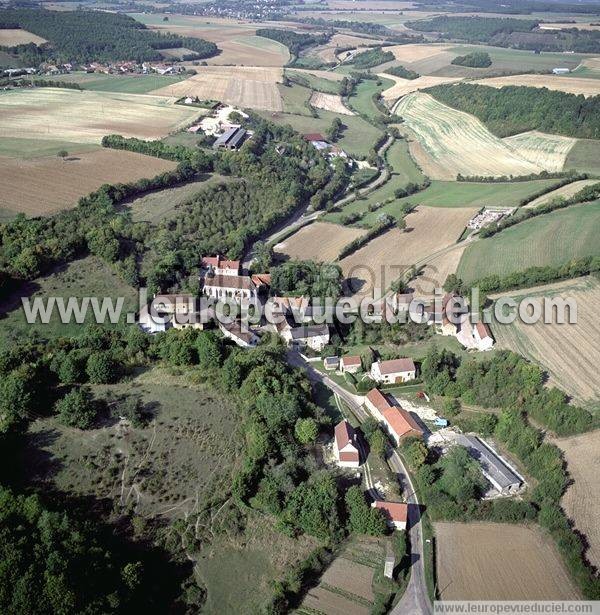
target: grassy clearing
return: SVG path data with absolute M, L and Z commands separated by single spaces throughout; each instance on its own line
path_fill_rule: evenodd
M 294 84 L 289 86 L 278 84 L 279 91 L 283 101 L 283 107 L 285 113 L 301 115 L 312 117 L 312 115 L 308 106 L 308 102 L 311 96 L 312 92 L 310 89 Z
M 339 94 L 339 84 L 336 80 L 328 79 L 319 75 L 312 74 L 306 71 L 295 71 L 290 69 L 286 69 L 285 74 L 313 90 L 334 94 Z
M 80 334 L 83 326 L 76 323 L 62 324 L 56 311 L 48 324 L 37 323 L 31 326 L 27 323 L 21 305 L 20 296 L 32 298 L 38 297 L 64 297 L 66 302 L 67 297 L 105 297 L 124 297 L 123 312 L 137 311 L 137 295 L 135 290 L 126 284 L 100 259 L 90 256 L 73 262 L 64 267 L 60 267 L 47 276 L 26 284 L 16 293 L 0 302 L 0 314 L 6 314 L 0 321 L 0 340 L 6 341 L 18 337 L 24 337 L 36 331 L 41 337 L 70 336 Z M 85 322 L 90 324 L 94 318 L 91 309 Z M 123 313 L 121 323 L 126 318 Z
M 161 191 L 150 193 L 132 201 L 127 206 L 131 212 L 133 220 L 137 222 L 148 222 L 157 224 L 162 221 L 170 219 L 176 215 L 177 208 L 203 189 L 214 183 L 230 181 L 232 178 L 227 177 L 216 174 L 203 176 L 201 180 Z
M 460 262 L 458 275 L 468 282 L 493 274 L 504 275 L 533 266 L 559 265 L 572 259 L 598 254 L 598 228 L 600 228 L 600 200 L 590 203 L 571 207 L 534 218 L 509 228 L 490 238 L 478 241 L 468 246 Z
M 376 141 L 381 136 L 382 132 L 371 124 L 358 116 L 351 116 L 336 114 L 328 111 L 320 110 L 317 118 L 310 117 L 294 114 L 260 112 L 258 113 L 270 121 L 282 125 L 289 125 L 298 132 L 302 133 L 325 132 L 335 117 L 339 117 L 345 127 L 341 137 L 337 143 L 340 147 L 352 155 L 361 158 L 366 157 Z
M 0 138 L 0 156 L 13 158 L 30 159 L 51 156 L 56 156 L 59 151 L 65 150 L 72 154 L 77 154 L 85 152 L 97 150 L 101 146 L 90 143 L 75 143 L 71 141 L 63 141 L 41 140 L 26 138 L 12 137 L 14 138 Z
M 372 121 L 376 121 L 382 118 L 383 114 L 378 109 L 373 100 L 373 96 L 378 94 L 394 85 L 394 82 L 390 79 L 386 79 L 380 78 L 378 81 L 369 79 L 361 81 L 355 89 L 353 94 L 348 101 L 350 107 L 359 114 L 364 116 Z
M 566 170 L 576 169 L 576 170 L 593 174 L 600 175 L 600 141 L 596 140 L 579 139 L 571 149 L 568 154 L 564 166 Z
M 73 73 L 66 75 L 60 75 L 51 79 L 54 81 L 69 83 L 78 83 L 84 90 L 114 92 L 118 93 L 145 94 L 151 91 L 176 83 L 185 79 L 186 75 L 176 76 L 170 76 L 153 74 L 149 75 L 112 75 L 100 74 Z

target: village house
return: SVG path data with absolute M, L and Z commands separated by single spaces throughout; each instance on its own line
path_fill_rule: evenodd
M 340 364 L 341 370 L 344 373 L 348 372 L 349 373 L 354 374 L 358 372 L 362 369 L 362 361 L 360 356 L 356 355 L 357 356 L 348 356 L 342 357 Z
M 325 370 L 330 371 L 337 370 L 339 366 L 340 360 L 339 362 L 339 357 L 335 356 L 331 356 L 329 357 L 325 357 L 323 361 Z
M 226 259 L 219 255 L 215 256 L 203 257 L 201 260 L 201 271 L 206 274 L 210 274 L 232 276 L 239 276 L 241 267 L 240 261 Z
M 167 327 L 170 325 L 171 315 L 169 314 L 151 314 L 150 309 L 148 305 L 143 305 L 138 314 L 138 324 L 143 331 L 147 333 L 153 334 L 166 331 Z
M 245 348 L 254 347 L 259 343 L 259 338 L 254 331 L 248 328 L 244 329 L 238 321 L 229 324 L 219 323 L 219 328 L 220 330 L 226 338 L 231 340 L 239 346 Z
M 388 526 L 392 529 L 397 530 L 406 530 L 408 519 L 408 504 L 397 502 L 389 502 L 378 500 L 373 502 L 372 507 L 381 510 Z
M 334 453 L 336 458 L 337 464 L 342 467 L 358 468 L 360 464 L 360 456 L 357 441 L 356 431 L 345 419 L 335 426 L 334 435 Z
M 365 404 L 377 420 L 382 423 L 386 431 L 397 447 L 402 439 L 410 436 L 420 438 L 425 434 L 413 416 L 407 411 L 399 406 L 393 405 L 383 393 L 377 389 L 372 389 L 367 395 L 365 399 Z
M 203 293 L 207 296 L 219 300 L 224 301 L 228 299 L 232 299 L 237 303 L 253 300 L 257 297 L 257 288 L 249 276 L 216 274 L 212 276 L 208 275 L 203 278 Z
M 313 325 L 303 325 L 296 327 L 290 327 L 288 332 L 283 337 L 293 349 L 301 350 L 305 348 L 309 348 L 320 353 L 329 342 L 330 338 L 329 328 L 327 324 L 315 324 Z
M 389 384 L 407 382 L 416 379 L 416 367 L 412 359 L 408 358 L 394 359 L 396 360 L 380 361 L 374 362 L 371 367 L 370 377 L 378 383 Z
M 483 351 L 491 350 L 494 345 L 494 339 L 487 324 L 481 322 L 477 322 L 473 327 L 473 337 L 477 346 L 478 350 Z

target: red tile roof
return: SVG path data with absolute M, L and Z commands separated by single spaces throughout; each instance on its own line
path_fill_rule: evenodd
M 239 270 L 240 268 L 240 261 L 236 261 L 224 259 L 219 255 L 215 256 L 202 257 L 201 261 L 201 266 L 204 268 L 212 267 L 225 268 Z
M 492 338 L 492 336 L 488 326 L 485 323 L 481 322 L 477 322 L 475 326 L 478 334 L 481 339 Z
M 350 366 L 361 365 L 361 357 L 359 356 L 346 356 L 341 358 L 345 366 Z
M 224 275 L 219 274 L 212 277 L 206 277 L 204 280 L 204 286 L 206 287 L 231 288 L 241 290 L 254 290 L 255 286 L 250 277 L 246 276 Z
M 380 374 L 390 374 L 403 372 L 414 371 L 415 369 L 415 365 L 412 359 L 408 358 L 402 358 L 393 360 L 385 361 L 380 361 L 379 364 Z
M 262 274 L 253 274 L 251 277 L 253 283 L 257 286 L 265 285 L 270 287 L 271 281 L 271 274 L 260 273 Z
M 400 438 L 412 432 L 417 436 L 422 436 L 423 432 L 411 414 L 402 408 L 400 407 L 394 406 L 387 409 L 382 412 L 384 418 L 390 429 Z
M 326 139 L 319 133 L 307 133 L 309 134 L 304 134 L 303 137 L 306 141 L 326 141 Z
M 407 522 L 408 516 L 408 504 L 396 502 L 376 501 L 374 503 L 374 507 L 383 511 L 388 520 L 395 522 Z
M 370 391 L 366 397 L 382 414 L 386 410 L 392 407 L 387 399 L 379 390 L 375 388 Z

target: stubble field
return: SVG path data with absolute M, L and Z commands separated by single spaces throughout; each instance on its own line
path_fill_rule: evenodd
M 186 125 L 199 115 L 198 111 L 175 104 L 173 99 L 154 96 L 71 90 L 62 88 L 36 88 L 0 92 L 0 137 L 20 138 L 24 136 L 42 140 L 60 140 L 81 143 L 99 143 L 104 135 L 113 133 L 146 139 L 158 139 Z
M 452 180 L 459 174 L 470 176 L 476 175 L 483 176 L 524 175 L 541 172 L 541 168 L 525 159 L 498 138 L 491 134 L 481 122 L 469 114 L 454 110 L 439 102 L 427 94 L 416 92 L 403 97 L 395 108 L 395 113 L 404 118 L 406 127 L 413 133 L 420 147 L 415 147 L 411 143 L 411 153 L 424 172 L 433 179 Z
M 600 405 L 600 375 L 598 368 L 600 361 L 600 349 L 597 342 L 600 338 L 600 325 L 597 318 L 597 307 L 600 300 L 600 282 L 591 278 L 583 278 L 529 290 L 502 294 L 518 300 L 529 296 L 541 307 L 545 297 L 573 298 L 577 306 L 577 324 L 563 324 L 538 322 L 534 324 L 525 324 L 518 319 L 510 324 L 493 323 L 492 328 L 498 347 L 514 351 L 542 365 L 549 375 L 549 384 L 557 386 L 573 397 L 576 403 L 591 406 Z
M 310 259 L 323 262 L 330 262 L 336 260 L 342 248 L 356 238 L 364 234 L 365 230 L 321 222 L 315 222 L 300 229 L 294 234 L 274 247 L 274 251 L 288 256 L 293 259 Z
M 55 156 L 26 160 L 0 157 L 0 184 L 2 188 L 0 199 L 0 207 L 23 213 L 29 216 L 49 215 L 63 209 L 76 206 L 77 200 L 106 183 L 123 183 L 151 177 L 175 168 L 177 163 L 131 152 L 106 149 L 72 155 L 63 160 Z
M 600 568 L 600 508 L 597 504 L 600 500 L 600 482 L 597 475 L 597 470 L 600 465 L 600 429 L 592 432 L 568 438 L 553 440 L 555 444 L 563 450 L 569 475 L 573 482 L 569 485 L 562 499 L 562 505 L 568 517 L 574 521 L 575 529 L 581 532 L 587 540 L 589 547 L 585 554 L 587 560 L 596 568 Z
M 328 94 L 320 92 L 313 92 L 313 93 L 310 99 L 310 105 L 317 108 L 345 115 L 354 115 L 354 113 L 345 106 L 340 95 L 332 94 Z
M 232 105 L 243 108 L 251 108 L 272 111 L 283 111 L 283 102 L 277 84 L 283 81 L 283 72 L 281 68 L 271 67 L 234 67 L 204 66 L 195 68 L 198 73 L 187 79 L 152 92 L 153 95 L 175 97 L 196 96 L 203 99 L 219 100 Z
M 18 45 L 22 45 L 30 43 L 34 43 L 36 45 L 40 45 L 48 41 L 41 37 L 22 29 L 12 29 L 0 29 L 0 46 L 5 47 L 13 47 Z
M 454 244 L 463 232 L 467 222 L 478 210 L 471 208 L 436 208 L 421 206 L 406 217 L 407 228 L 404 232 L 394 228 L 373 240 L 340 262 L 345 277 L 349 279 L 347 286 L 348 294 L 363 296 L 371 294 L 374 288 L 384 291 L 408 268 L 417 263 L 424 263 L 430 259 L 436 259 L 437 272 L 429 272 L 433 275 L 430 284 L 443 283 L 449 272 L 446 263 L 451 262 L 453 267 L 453 259 L 437 258 L 439 254 Z
M 578 600 L 580 596 L 563 566 L 554 547 L 538 527 L 490 523 L 435 523 L 438 583 L 441 600 Z
M 422 76 L 412 80 L 402 78 L 392 75 L 384 73 L 379 73 L 378 76 L 384 78 L 393 80 L 395 82 L 393 86 L 383 91 L 381 96 L 387 101 L 393 101 L 407 94 L 417 91 L 445 83 L 459 82 L 462 78 L 442 77 Z
M 502 139 L 502 141 L 511 147 L 523 158 L 541 168 L 551 171 L 558 172 L 563 170 L 568 154 L 575 144 L 577 140 L 573 138 L 557 135 L 547 134 L 536 131 L 531 131 Z
M 474 82 L 490 87 L 501 88 L 507 86 L 522 86 L 542 88 L 580 95 L 581 94 L 586 97 L 595 96 L 600 94 L 600 80 L 580 77 L 562 76 L 547 74 L 538 75 L 536 74 L 519 75 L 499 77 L 482 79 Z

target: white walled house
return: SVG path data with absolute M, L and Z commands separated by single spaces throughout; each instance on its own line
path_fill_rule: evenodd
M 358 372 L 362 369 L 362 361 L 360 356 L 356 355 L 357 356 L 348 356 L 342 357 L 340 364 L 341 371 L 344 373 L 348 372 L 349 373 L 354 374 Z
M 494 338 L 493 338 L 489 328 L 486 324 L 482 322 L 477 322 L 473 327 L 473 337 L 476 343 L 478 349 L 482 351 L 486 351 L 492 349 L 494 345 Z
M 240 303 L 245 300 L 251 300 L 256 298 L 257 294 L 257 289 L 251 278 L 247 276 L 216 274 L 214 276 L 208 275 L 203 279 L 203 293 L 209 297 L 222 301 L 229 299 L 233 299 L 236 303 Z
M 334 435 L 334 451 L 336 458 L 337 466 L 356 468 L 360 466 L 360 456 L 357 443 L 357 437 L 354 429 L 345 419 L 335 426 Z
M 320 353 L 329 342 L 330 338 L 329 329 L 327 324 L 321 324 L 319 325 L 308 325 L 296 327 L 290 327 L 287 336 L 281 336 L 287 338 L 291 341 L 287 342 L 295 349 L 309 348 Z
M 259 337 L 250 329 L 242 329 L 242 328 L 239 322 L 234 322 L 230 324 L 219 323 L 219 328 L 220 330 L 226 338 L 231 340 L 239 346 L 245 348 L 254 347 L 259 343 Z
M 210 274 L 232 276 L 239 276 L 241 267 L 240 261 L 229 260 L 217 255 L 218 256 L 206 257 L 201 258 L 201 268 L 204 272 L 208 272 Z
M 373 502 L 372 507 L 376 508 L 382 511 L 384 517 L 389 527 L 395 530 L 406 530 L 408 519 L 408 503 L 392 502 L 377 500 Z
M 409 358 L 403 358 L 387 361 L 377 361 L 372 364 L 370 375 L 372 379 L 378 383 L 389 384 L 407 382 L 416 379 L 416 367 L 413 360 Z

